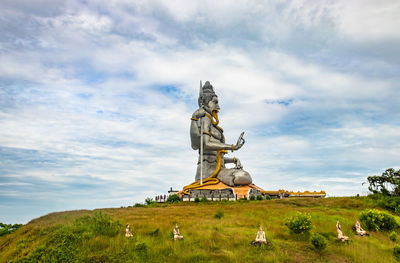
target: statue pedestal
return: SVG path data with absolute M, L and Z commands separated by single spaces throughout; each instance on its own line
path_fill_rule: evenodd
M 195 189 L 186 190 L 190 194 L 185 194 L 182 190 L 177 194 L 180 195 L 183 201 L 194 201 L 195 197 L 201 198 L 205 197 L 210 200 L 214 201 L 225 200 L 230 200 L 234 201 L 240 198 L 248 198 L 251 196 L 257 196 L 262 194 L 263 189 L 253 184 L 232 187 L 225 184 L 221 182 L 213 185 L 200 186 Z

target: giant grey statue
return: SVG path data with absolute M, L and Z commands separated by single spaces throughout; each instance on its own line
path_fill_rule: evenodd
M 197 165 L 197 169 L 195 179 L 196 181 L 200 180 L 200 172 L 202 168 L 203 179 L 211 177 L 218 179 L 227 185 L 231 186 L 246 185 L 252 183 L 252 179 L 249 173 L 244 171 L 239 159 L 226 157 L 224 156 L 229 150 L 233 152 L 239 150 L 245 142 L 243 138 L 243 132 L 240 136 L 236 144 L 226 144 L 222 128 L 218 126 L 219 122 L 218 117 L 218 113 L 220 109 L 217 96 L 212 85 L 207 80 L 204 85 L 200 87 L 200 92 L 198 100 L 199 108 L 192 115 L 190 132 L 192 147 L 195 150 L 199 150 L 199 157 Z M 200 146 L 202 140 L 203 142 L 203 159 L 201 163 Z M 235 168 L 225 168 L 226 163 L 235 163 Z M 201 130 L 203 131 L 201 135 Z

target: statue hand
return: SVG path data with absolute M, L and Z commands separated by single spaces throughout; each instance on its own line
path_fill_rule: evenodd
M 195 111 L 192 115 L 192 117 L 197 119 L 205 116 L 206 112 L 203 108 L 199 108 L 199 109 Z
M 234 145 L 234 150 L 238 150 L 239 149 L 244 145 L 245 141 L 243 137 L 244 133 L 245 132 L 242 132 L 238 139 L 238 140 L 235 146 Z
M 235 168 L 238 169 L 242 169 L 243 167 L 241 164 L 240 160 L 238 159 L 236 159 L 236 161 L 235 166 L 236 164 Z

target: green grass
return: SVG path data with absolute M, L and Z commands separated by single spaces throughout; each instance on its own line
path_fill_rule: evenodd
M 35 255 L 45 262 L 53 262 L 57 260 L 65 262 L 364 262 L 397 262 L 393 256 L 393 247 L 397 244 L 390 240 L 388 232 L 371 232 L 370 237 L 360 237 L 353 234 L 352 227 L 363 209 L 376 207 L 368 198 L 342 198 L 308 199 L 297 198 L 293 199 L 231 202 L 209 202 L 166 204 L 159 204 L 148 207 L 141 207 L 70 211 L 50 214 L 31 221 L 13 233 L 0 238 L 0 262 L 32 262 Z M 309 235 L 292 235 L 284 224 L 285 219 L 298 212 L 306 212 L 311 215 L 312 225 L 311 233 L 319 233 L 327 239 L 327 248 L 321 252 L 315 251 L 309 239 Z M 94 217 L 98 212 L 108 215 L 116 222 L 110 222 L 107 230 L 99 230 L 98 220 L 94 228 L 89 218 L 76 220 L 85 216 Z M 272 245 L 268 247 L 254 247 L 249 244 L 255 238 L 259 225 L 262 225 L 268 239 Z M 348 245 L 336 242 L 336 220 L 340 220 L 343 232 L 350 237 L 351 241 Z M 171 232 L 176 222 L 179 226 L 181 233 L 184 237 L 183 241 L 172 241 Z M 130 224 L 134 238 L 124 238 L 124 224 Z M 219 218 L 214 217 L 217 212 L 224 215 Z M 113 234 L 116 229 L 118 234 Z

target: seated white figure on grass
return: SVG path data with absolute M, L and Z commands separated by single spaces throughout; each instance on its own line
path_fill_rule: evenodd
M 347 242 L 349 241 L 349 237 L 348 236 L 344 236 L 342 232 L 341 227 L 339 222 L 338 220 L 336 225 L 338 236 L 338 240 L 343 242 Z
M 132 237 L 133 235 L 130 228 L 129 224 L 126 225 L 125 236 L 128 237 Z
M 180 233 L 177 223 L 173 231 L 174 236 L 174 240 L 182 240 L 183 238 L 182 234 L 181 236 Z
M 263 243 L 263 244 L 267 245 L 269 243 L 266 240 L 265 233 L 262 228 L 262 226 L 260 226 L 258 233 L 257 231 L 256 239 L 250 243 L 253 245 L 259 245 Z
M 362 236 L 367 235 L 368 237 L 369 233 L 366 232 L 361 226 L 359 221 L 357 219 L 355 225 L 355 230 L 356 234 Z

